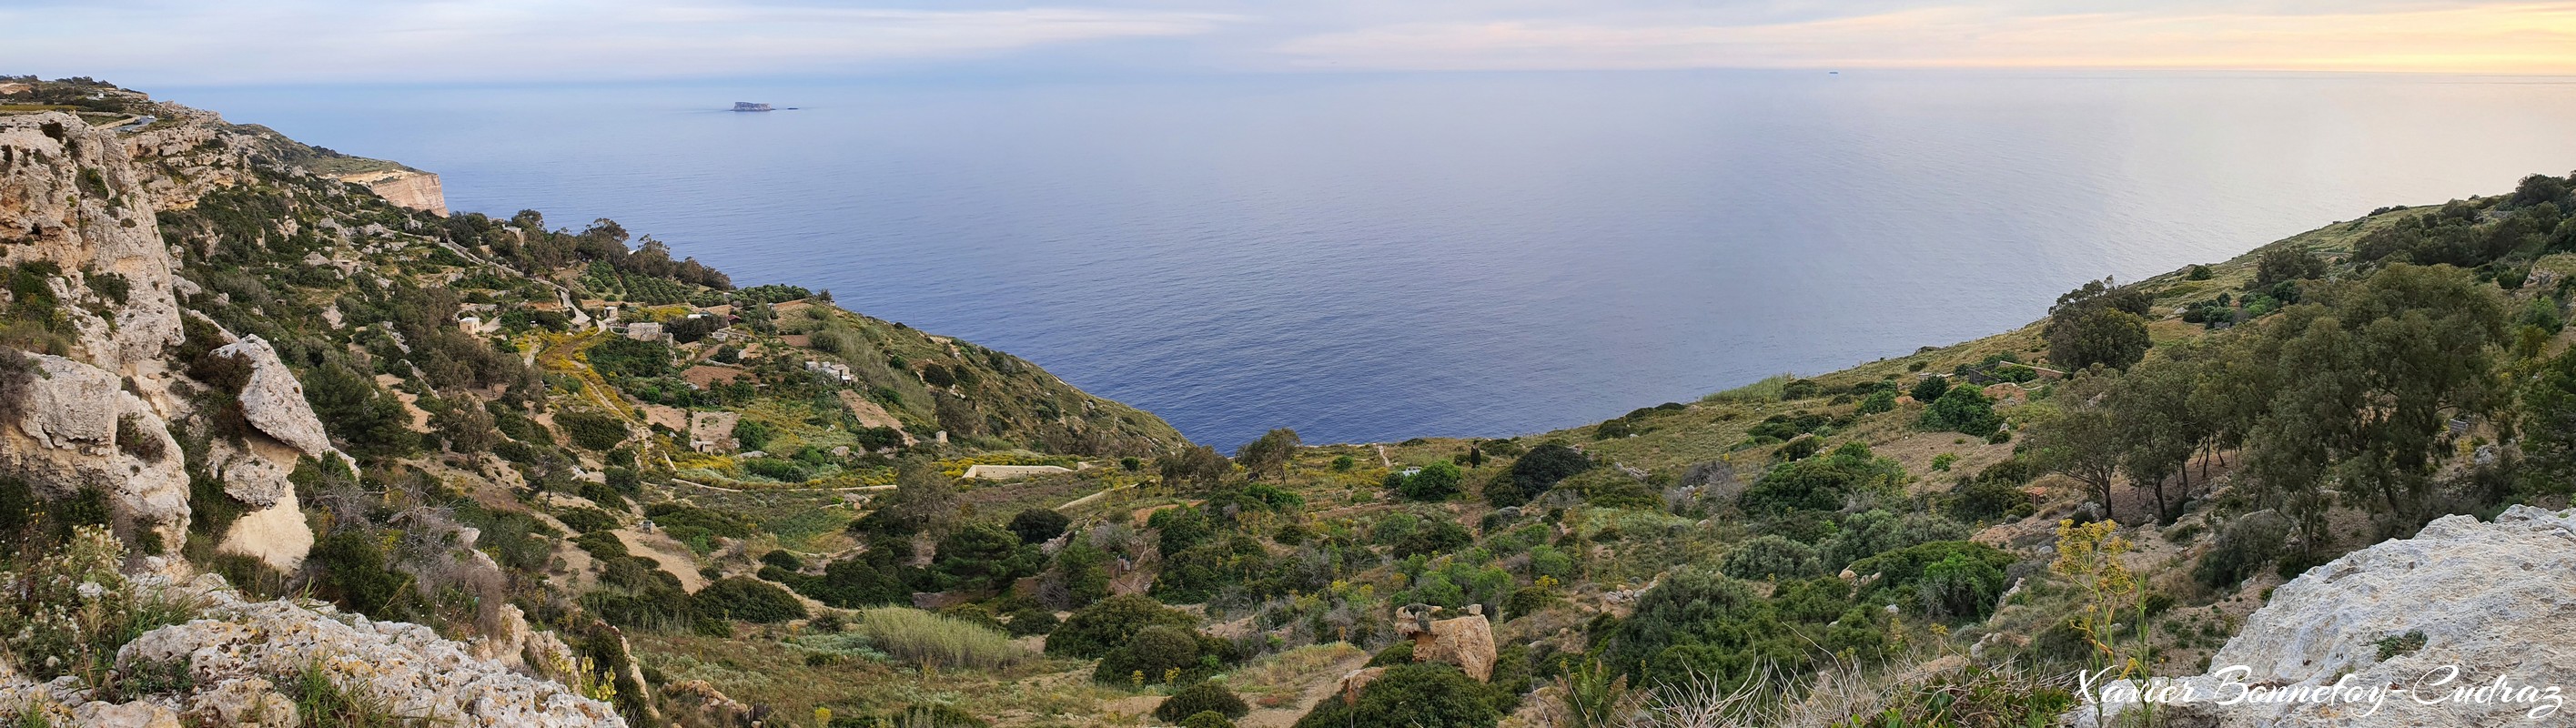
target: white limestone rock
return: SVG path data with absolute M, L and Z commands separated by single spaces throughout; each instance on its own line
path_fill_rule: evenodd
M 2199 701 L 2160 704 L 2158 717 L 2171 725 L 2388 727 L 2544 725 L 2562 723 L 2576 715 L 2559 708 L 2535 720 L 2533 711 L 2554 703 L 2501 699 L 2493 693 L 2470 701 L 2452 697 L 2453 689 L 2489 686 L 2499 679 L 2557 696 L 2554 685 L 2576 684 L 2576 644 L 2566 639 L 2576 625 L 2576 510 L 2555 512 L 2515 505 L 2488 524 L 2459 514 L 2434 520 L 2412 538 L 2382 542 L 2313 568 L 2275 591 L 2269 603 L 2249 616 L 2240 633 L 2211 659 L 2212 673 L 2170 681 L 2193 689 Z M 2240 685 L 2294 688 L 2336 684 L 2339 679 L 2347 686 L 2404 688 L 2407 692 L 2389 692 L 2375 714 L 2368 702 L 2217 703 L 2244 692 Z M 2382 659 L 2381 642 L 2420 632 L 2423 646 Z M 2079 726 L 2097 725 L 2090 705 L 2068 716 Z M 2457 676 L 2438 686 L 2448 666 L 2458 667 Z

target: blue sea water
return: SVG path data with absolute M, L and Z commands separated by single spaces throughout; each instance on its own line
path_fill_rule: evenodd
M 1571 426 L 1788 372 L 1815 373 L 2009 329 L 2039 317 L 2059 292 L 2106 274 L 2130 279 L 2211 260 L 2378 207 L 2505 192 L 2522 174 L 2576 170 L 2576 79 L 2370 75 L 1853 72 L 1202 75 L 1146 79 L 770 81 L 566 86 L 180 88 L 159 95 L 349 153 L 388 158 L 440 173 L 452 208 L 502 215 L 533 207 L 559 227 L 608 216 L 751 283 L 782 282 L 829 289 L 844 307 L 1021 354 L 1085 389 L 1157 412 L 1196 440 L 1228 449 L 1272 427 L 1296 427 L 1310 443 L 1517 434 Z M 764 101 L 793 111 L 729 113 L 733 101 Z

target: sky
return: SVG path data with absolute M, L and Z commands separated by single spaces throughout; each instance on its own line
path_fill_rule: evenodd
M 1740 0 L 1305 0 L 1069 0 L 1045 4 L 744 0 L 0 0 L 0 74 L 90 75 L 130 85 L 640 81 L 773 76 L 859 76 L 934 73 L 1164 73 L 1802 68 L 2067 68 L 2576 74 L 2576 0 L 2528 2 L 2353 0 Z

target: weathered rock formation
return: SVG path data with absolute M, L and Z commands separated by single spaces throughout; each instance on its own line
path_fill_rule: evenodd
M 117 669 L 131 675 L 151 666 L 175 665 L 184 676 L 185 687 L 113 703 L 67 679 L 40 684 L 12 674 L 0 675 L 0 699 L 16 710 L 43 710 L 81 725 L 157 726 L 200 725 L 299 726 L 295 700 L 280 686 L 314 670 L 342 690 L 366 695 L 394 714 L 450 726 L 625 726 L 609 704 L 573 693 L 560 684 L 523 675 L 500 663 L 474 655 L 475 646 L 442 639 L 424 625 L 379 621 L 288 601 L 248 602 L 210 575 L 180 585 L 164 577 L 140 577 L 135 585 L 204 605 L 195 620 L 146 632 L 117 652 Z
M 2576 647 L 2565 636 L 2576 631 L 2576 588 L 2566 581 L 2576 570 L 2576 509 L 2557 513 L 2516 505 L 2488 524 L 2457 514 L 2433 521 L 2413 538 L 2378 543 L 2312 569 L 2283 586 L 2211 660 L 2212 674 L 2158 682 L 2171 695 L 2187 688 L 2196 699 L 2188 702 L 2158 701 L 2159 718 L 2174 726 L 2333 726 L 2352 727 L 2541 725 L 2568 720 L 2554 685 L 2576 680 Z M 2264 700 L 2340 684 L 2348 690 L 2302 700 Z M 2102 707 L 2112 716 L 2137 704 L 2116 693 Z M 2072 715 L 2078 725 L 2096 725 L 2095 710 L 2087 705 Z M 2221 703 L 2244 696 L 2257 696 L 2231 705 Z
M 1481 605 L 1469 605 L 1467 616 L 1441 620 L 1430 620 L 1431 608 L 1419 604 L 1397 611 L 1397 633 L 1413 642 L 1412 656 L 1416 662 L 1440 662 L 1458 666 L 1462 671 L 1479 681 L 1489 681 L 1497 653 L 1490 622 L 1482 613 Z
M 337 176 L 342 181 L 365 186 L 390 202 L 403 207 L 430 212 L 442 216 L 450 215 L 443 194 L 443 190 L 438 174 L 409 170 L 382 170 Z

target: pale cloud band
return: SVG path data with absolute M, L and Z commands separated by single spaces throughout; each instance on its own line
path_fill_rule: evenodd
M 2238 69 L 2532 73 L 2576 73 L 2576 2 L 2514 6 L 2402 10 L 2368 13 L 2143 12 L 2011 15 L 1976 6 L 1933 7 L 1797 22 L 1733 25 L 1687 23 L 1608 25 L 1574 22 L 1419 23 L 1308 36 L 1283 43 L 1277 50 L 1303 66 L 1430 70 L 1546 70 L 1575 69 L 2001 67 L 2030 68 Z
M 1290 4 L 1249 0 L 1077 0 L 1082 6 L 982 6 L 963 0 L 918 7 L 789 0 L 442 0 L 423 2 L 91 0 L 0 0 L 0 72 L 97 75 L 139 83 L 557 81 L 892 73 L 958 62 L 1064 70 L 1091 63 L 1120 71 L 1505 70 L 1748 68 L 2018 67 L 2576 73 L 2576 1 L 2528 3 L 2265 0 L 2110 0 L 2091 2 L 1890 0 L 1821 4 L 1797 0 L 1496 0 L 1492 2 L 1326 0 Z

